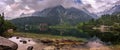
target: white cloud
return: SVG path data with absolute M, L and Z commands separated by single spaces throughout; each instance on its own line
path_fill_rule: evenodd
M 74 7 L 78 8 L 79 9 L 86 8 L 89 12 L 94 13 L 96 14 L 105 10 L 112 7 L 113 6 L 117 3 L 118 5 L 118 1 L 120 1 L 120 0 L 85 0 L 81 0 L 82 3 L 78 4 L 80 3 L 76 4 L 75 1 L 76 0 L 0 0 L 0 12 L 3 12 L 4 11 L 7 17 L 11 17 L 8 19 L 12 18 L 10 19 L 15 18 L 16 18 L 23 13 L 28 14 L 28 13 L 32 13 L 36 11 L 40 11 L 44 9 L 49 7 L 53 7 L 58 5 L 62 5 L 67 8 Z
M 116 3 L 118 1 L 120 1 L 120 0 L 81 0 L 82 1 L 84 5 L 90 4 L 92 8 L 93 9 L 89 9 L 88 7 L 88 10 L 92 13 L 98 13 L 110 8 L 114 6 L 115 4 L 113 3 Z
M 13 0 L 16 2 L 22 2 L 22 0 Z

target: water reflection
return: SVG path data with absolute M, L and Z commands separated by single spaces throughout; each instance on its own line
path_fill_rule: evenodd
M 65 36 L 71 36 L 81 38 L 90 38 L 90 37 L 87 33 L 83 32 L 78 29 L 50 29 L 49 32 L 51 32 L 52 35 L 56 35 Z

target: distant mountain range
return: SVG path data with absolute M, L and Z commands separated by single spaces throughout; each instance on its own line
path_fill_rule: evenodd
M 79 23 L 80 22 L 84 22 L 89 20 L 93 18 L 93 16 L 97 16 L 96 15 L 89 13 L 86 9 L 85 11 L 77 9 L 72 7 L 73 8 L 64 8 L 64 7 L 60 5 L 58 6 L 45 9 L 42 11 L 38 11 L 32 14 L 31 15 L 33 16 L 28 16 L 24 14 L 20 16 L 26 16 L 24 17 L 23 17 L 11 20 L 13 23 L 24 23 L 20 21 L 22 20 L 27 23 L 28 23 L 32 22 L 30 23 L 34 22 L 37 23 L 35 22 L 42 23 L 46 23 L 46 22 L 50 24 L 50 23 L 54 23 L 52 25 L 56 24 L 57 21 L 57 24 L 60 23 L 58 24 L 63 23 L 68 23 L 73 25 Z M 18 21 L 20 22 L 17 22 Z M 50 22 L 51 21 L 53 22 Z
M 53 25 L 63 23 L 68 23 L 73 25 L 79 23 L 80 22 L 84 22 L 89 20 L 93 18 L 97 18 L 97 15 L 90 13 L 88 13 L 90 12 L 85 9 L 82 9 L 82 10 L 71 7 L 72 8 L 64 8 L 63 6 L 59 5 L 59 6 L 47 8 L 42 11 L 36 11 L 35 13 L 29 14 L 21 14 L 21 18 L 18 18 L 11 20 L 13 23 L 23 23 L 19 21 L 22 20 L 23 20 L 23 22 L 29 23 L 29 22 L 33 23 L 30 21 L 34 21 L 36 24 L 36 22 L 41 23 L 46 23 L 46 22 L 50 24 L 51 25 Z M 106 11 L 99 13 L 102 14 L 113 14 L 120 13 L 120 5 L 115 5 L 115 6 L 109 9 L 105 10 Z M 29 20 L 26 20 L 27 19 Z M 20 22 L 17 22 L 18 21 Z
M 111 12 L 114 12 L 112 14 L 120 13 L 120 5 L 115 5 L 112 10 Z
M 115 14 L 120 13 L 120 5 L 116 5 L 112 7 L 113 8 L 108 9 L 103 12 L 99 13 L 100 14 L 104 14 L 102 15 L 107 14 Z

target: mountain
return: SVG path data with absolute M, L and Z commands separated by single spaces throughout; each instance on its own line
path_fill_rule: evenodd
M 102 15 L 107 14 L 116 14 L 120 13 L 120 5 L 117 5 L 113 6 L 113 7 L 109 9 L 104 11 L 105 12 L 101 12 L 101 14 L 104 14 Z
M 66 11 L 64 10 L 66 9 L 62 6 L 55 6 L 57 7 L 53 7 L 45 9 L 42 11 L 37 11 L 31 15 L 34 16 L 38 16 L 45 17 L 52 16 L 56 16 L 57 15 L 58 16 L 59 15 L 58 11 L 60 10 L 62 12 Z
M 113 14 L 115 14 L 120 13 L 120 5 L 118 5 L 114 6 L 114 7 L 113 11 L 114 9 Z
M 60 5 L 60 6 L 53 7 L 45 9 L 42 11 L 38 11 L 34 13 L 33 12 L 33 16 L 38 16 L 45 17 L 52 16 L 56 16 L 60 18 L 62 24 L 62 21 L 64 23 L 65 22 L 66 23 L 75 24 L 79 22 L 82 22 L 87 21 L 93 18 L 92 13 L 91 15 L 88 11 L 87 14 L 85 11 L 77 9 L 72 7 L 73 8 L 64 8 L 64 7 Z
M 89 20 L 93 18 L 90 14 L 89 12 L 89 14 L 82 10 L 77 9 L 72 7 L 73 8 L 65 8 L 62 6 L 55 6 L 57 7 L 53 7 L 45 9 L 42 11 L 38 11 L 32 14 L 32 16 L 28 16 L 23 14 L 21 14 L 28 17 L 23 17 L 11 20 L 14 24 L 18 25 L 22 24 L 23 26 L 27 24 L 32 25 L 39 25 L 41 23 L 47 23 L 49 25 L 55 25 L 59 24 L 66 23 L 73 25 L 74 25 L 80 22 L 84 22 Z

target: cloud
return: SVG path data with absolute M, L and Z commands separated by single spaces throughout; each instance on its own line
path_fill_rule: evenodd
M 91 9 L 87 8 L 91 13 L 98 13 L 103 11 L 114 6 L 115 5 L 117 5 L 115 3 L 119 1 L 120 1 L 120 0 L 81 0 L 83 3 L 83 5 L 91 5 L 92 9 L 90 8 Z
M 0 0 L 0 7 L 1 5 L 0 9 L 1 11 L 0 12 L 4 12 L 7 18 L 8 16 L 9 20 L 10 18 L 13 19 L 11 18 L 16 18 L 20 16 L 22 13 L 26 14 L 35 12 L 36 11 L 40 11 L 44 9 L 49 7 L 53 7 L 61 4 L 63 2 L 60 0 Z
M 36 11 L 41 11 L 46 8 L 51 7 L 57 6 L 58 5 L 62 5 L 66 8 L 74 7 L 80 9 L 85 8 L 90 12 L 96 14 L 105 10 L 114 6 L 115 4 L 120 4 L 119 1 L 120 3 L 120 0 L 0 0 L 0 12 L 5 12 L 6 17 L 9 19 L 11 19 L 19 17 L 22 13 L 27 14 L 28 14 L 32 13 Z

